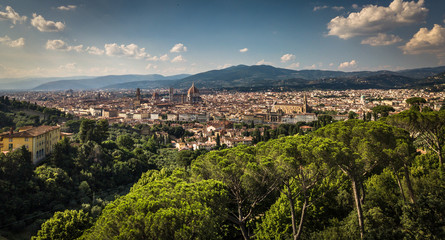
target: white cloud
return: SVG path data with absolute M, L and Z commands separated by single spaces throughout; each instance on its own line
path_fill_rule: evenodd
M 295 60 L 296 56 L 295 58 L 295 55 L 291 54 L 284 54 L 281 58 L 281 62 L 283 63 L 293 60 Z
M 123 45 L 125 44 L 119 45 L 115 43 L 111 44 L 105 44 L 105 51 L 106 55 L 111 56 L 124 56 L 139 59 L 149 57 L 149 55 L 145 52 L 145 48 L 140 48 L 135 44 Z
M 317 11 L 328 8 L 329 7 L 325 5 L 323 6 L 315 6 L 313 9 L 314 12 Z
M 179 44 L 175 44 L 170 51 L 171 53 L 178 52 L 185 52 L 187 51 L 187 47 L 182 44 L 183 43 L 177 43 Z
M 357 64 L 356 60 L 352 60 L 349 62 L 344 62 L 340 64 L 338 68 L 340 69 L 351 68 L 355 67 Z
M 391 34 L 390 35 L 383 33 L 379 33 L 377 34 L 379 35 L 370 37 L 361 41 L 361 44 L 367 44 L 373 46 L 385 46 L 394 44 L 402 41 L 403 40 L 399 37 L 395 35 Z
M 356 4 L 352 4 L 352 8 L 354 9 L 358 9 L 360 7 Z
M 159 66 L 155 65 L 149 63 L 148 65 L 147 63 L 147 67 L 146 65 L 145 70 L 153 69 L 157 69 L 158 67 Z
M 71 71 L 76 69 L 76 63 L 67 63 L 69 64 L 61 65 L 57 68 L 61 70 L 66 70 Z
M 159 57 L 157 56 L 147 56 L 146 60 L 149 61 L 162 61 L 164 62 L 169 60 L 169 58 L 168 54 L 165 54 Z
M 223 64 L 225 65 L 220 65 L 216 68 L 219 69 L 223 69 L 233 66 L 232 64 Z
M 417 3 L 413 1 L 409 2 L 405 2 L 402 0 L 395 0 L 387 7 L 372 5 L 366 6 L 359 12 L 350 13 L 347 17 L 339 16 L 335 17 L 329 22 L 327 27 L 329 31 L 328 35 L 335 36 L 344 39 L 348 39 L 352 37 L 366 35 L 372 35 L 381 32 L 396 28 L 400 26 L 416 23 L 423 21 L 426 17 L 428 9 L 424 7 L 423 8 L 424 0 L 419 0 Z
M 63 41 L 64 40 L 57 39 L 55 40 L 48 40 L 46 44 L 46 49 L 49 50 L 55 50 L 66 51 L 70 51 L 83 52 L 83 45 L 71 46 L 70 46 Z
M 300 63 L 298 61 L 297 63 L 293 63 L 288 66 L 288 68 L 299 68 L 300 67 Z
M 338 11 L 339 11 L 346 9 L 342 6 L 333 6 L 332 9 Z
M 334 63 L 329 63 L 330 68 L 331 67 L 334 66 Z
M 9 20 L 14 24 L 18 23 L 16 22 L 23 23 L 26 21 L 27 17 L 25 16 L 20 16 L 12 7 L 8 6 L 6 6 L 5 10 L 7 11 L 5 12 L 0 11 L 0 20 Z
M 425 53 L 430 54 L 434 54 L 441 60 L 441 64 L 445 59 L 445 28 L 437 24 L 430 30 L 426 28 L 420 28 L 418 32 L 403 46 L 401 48 L 404 54 L 423 54 Z
M 64 30 L 65 26 L 66 25 L 61 22 L 56 22 L 48 20 L 45 20 L 41 15 L 37 15 L 36 13 L 33 14 L 33 18 L 31 21 L 31 25 L 37 28 L 39 31 L 44 32 L 58 32 Z
M 304 67 L 304 69 L 316 69 L 316 64 L 312 64 L 312 65 Z
M 86 51 L 90 54 L 97 55 L 103 55 L 105 51 L 94 46 L 90 46 L 92 47 L 87 47 Z
M 171 60 L 172 63 L 183 62 L 186 60 L 181 56 L 183 55 L 179 55 L 177 56 Z
M 151 57 L 149 56 L 145 59 L 148 61 L 159 61 L 159 57 L 157 56 L 153 56 Z
M 15 48 L 22 47 L 25 45 L 25 39 L 23 38 L 19 38 L 15 40 L 13 40 L 9 37 L 6 34 L 5 37 L 0 37 L 0 42 L 5 45 Z
M 242 48 L 244 49 L 240 49 L 239 52 L 244 53 L 248 51 L 248 48 Z
M 159 60 L 164 61 L 168 61 L 169 59 L 168 55 L 166 54 L 162 55 L 160 58 L 159 56 Z M 181 57 L 182 59 L 182 56 Z
M 272 63 L 264 60 L 265 59 L 263 59 L 259 61 L 254 65 L 272 65 Z
M 83 45 L 79 45 L 77 46 L 69 46 L 69 50 L 73 50 L 77 52 L 83 52 Z
M 76 5 L 69 5 L 65 6 L 61 6 L 57 7 L 57 9 L 65 11 L 75 10 L 77 7 Z

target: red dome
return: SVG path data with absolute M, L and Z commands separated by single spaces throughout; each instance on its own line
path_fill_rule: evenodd
M 188 95 L 190 95 L 199 94 L 199 90 L 195 87 L 194 82 L 191 87 L 190 87 L 188 91 Z

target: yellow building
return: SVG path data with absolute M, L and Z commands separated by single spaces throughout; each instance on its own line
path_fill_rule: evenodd
M 37 127 L 21 127 L 17 133 L 12 131 L 0 134 L 0 147 L 2 152 L 5 153 L 9 152 L 24 146 L 31 152 L 31 158 L 33 163 L 37 163 L 43 159 L 49 154 L 53 151 L 53 147 L 60 139 L 60 126 L 41 126 Z

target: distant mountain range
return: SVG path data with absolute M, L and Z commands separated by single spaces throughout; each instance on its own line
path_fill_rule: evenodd
M 182 79 L 191 75 L 184 74 L 169 76 L 165 76 L 157 74 L 152 74 L 150 75 L 114 75 L 98 77 L 88 79 L 74 80 L 65 80 L 53 81 L 42 84 L 32 89 L 33 90 L 44 90 L 48 91 L 57 90 L 66 90 L 71 89 L 76 90 L 99 89 L 116 89 L 114 86 L 131 82 L 140 82 L 142 81 L 147 82 L 148 87 L 152 82 L 154 87 L 159 87 L 159 81 L 167 81 Z
M 156 74 L 148 75 L 129 75 L 94 77 L 80 77 L 76 79 L 42 79 L 33 81 L 41 83 L 37 86 L 28 85 L 28 89 L 44 91 L 53 90 L 66 90 L 71 89 L 75 90 L 98 89 L 133 89 L 137 88 L 146 89 L 174 87 L 180 89 L 188 88 L 194 83 L 198 88 L 221 89 L 255 90 L 282 89 L 286 90 L 297 89 L 334 89 L 401 88 L 408 88 L 433 85 L 444 81 L 445 66 L 440 67 L 411 69 L 399 71 L 366 71 L 350 72 L 315 70 L 302 70 L 298 71 L 265 65 L 257 65 L 251 66 L 240 65 L 218 70 L 213 70 L 192 75 L 185 74 L 170 76 L 165 76 Z M 16 86 L 26 86 L 26 79 Z M 1 87 L 6 84 L 0 84 Z

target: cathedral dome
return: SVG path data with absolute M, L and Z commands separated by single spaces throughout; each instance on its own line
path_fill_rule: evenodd
M 189 97 L 191 95 L 195 95 L 199 94 L 199 90 L 195 87 L 194 82 L 190 88 L 189 87 L 188 93 Z

